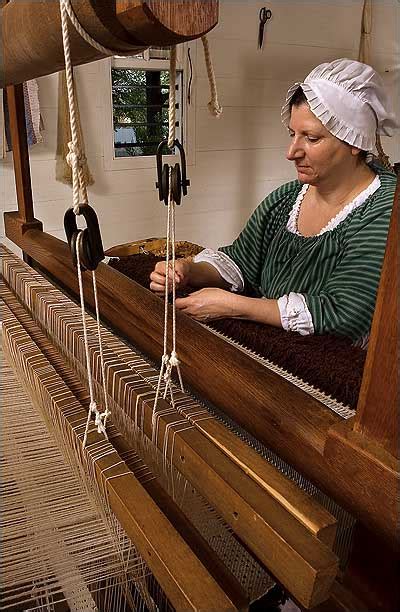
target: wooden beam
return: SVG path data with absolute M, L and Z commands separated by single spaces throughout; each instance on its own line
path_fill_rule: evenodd
M 397 185 L 386 251 L 373 321 L 367 357 L 354 426 L 354 431 L 364 436 L 371 441 L 381 445 L 389 453 L 395 457 L 399 457 L 399 399 L 398 308 L 398 293 L 399 289 L 398 274 L 398 227 L 400 188 L 400 174 L 397 180 Z
M 393 544 L 397 521 L 396 498 L 380 496 L 381 508 L 377 508 L 362 480 L 346 482 L 339 467 L 323 455 L 329 429 L 340 424 L 342 419 L 303 391 L 262 366 L 246 354 L 219 338 L 185 315 L 178 313 L 178 346 L 183 374 L 186 382 L 225 411 L 234 420 L 346 508 Z M 163 303 L 155 295 L 106 265 L 100 264 L 96 274 L 102 315 L 114 329 L 157 361 L 162 353 Z M 74 295 L 78 294 L 76 271 L 73 267 L 68 247 L 65 243 L 43 232 L 31 230 L 22 235 L 15 221 L 16 213 L 5 213 L 6 235 L 25 251 L 65 288 Z M 397 471 L 383 464 L 389 488 L 393 490 L 398 486 Z M 94 304 L 91 283 L 84 274 L 85 292 L 88 304 Z M 188 347 L 187 338 L 192 338 L 192 343 Z M 214 382 L 209 384 L 210 376 Z M 193 347 L 196 353 L 195 361 Z
M 159 40 L 172 40 L 175 36 L 175 44 L 200 37 L 205 34 L 216 25 L 218 18 L 218 0 L 190 0 L 190 3 L 185 0 L 147 0 L 116 0 L 116 16 L 130 34 L 147 42 L 147 46 L 160 45 Z
M 19 215 L 21 221 L 28 224 L 34 222 L 33 201 L 32 195 L 30 165 L 25 118 L 25 111 L 23 85 L 19 85 L 7 87 L 7 101 L 9 114 L 14 168 L 15 182 Z
M 141 484 L 185 541 L 196 554 L 200 560 L 235 605 L 238 610 L 245 612 L 249 605 L 249 600 L 242 587 L 190 521 L 186 515 L 160 485 L 156 478 L 142 479 Z M 112 431 L 109 435 L 109 439 L 118 453 L 130 469 L 135 473 L 137 466 L 135 460 L 129 459 L 135 451 L 120 432 L 115 435 Z
M 393 547 L 398 546 L 398 537 L 399 533 L 397 528 L 400 486 L 399 462 L 379 444 L 354 431 L 352 420 L 339 425 L 329 431 L 324 456 L 328 464 L 332 466 L 332 470 L 342 479 L 340 484 L 341 496 L 345 505 L 350 511 L 355 508 L 354 490 L 361 494 L 363 507 L 368 509 L 368 516 L 364 513 L 354 512 L 365 524 L 371 525 L 368 517 L 375 517 L 375 522 L 381 512 L 383 515 L 382 522 L 386 520 L 391 524 L 392 535 L 385 529 L 384 533 L 386 541 Z M 382 537 L 382 528 L 377 530 Z
M 127 0 L 123 2 L 94 0 L 72 0 L 73 9 L 81 25 L 100 44 L 120 55 L 133 55 L 152 45 L 167 46 L 200 37 L 216 25 L 218 18 L 218 0 L 192 0 L 188 2 L 178 2 L 167 0 Z M 59 2 L 55 0 L 12 0 L 2 8 L 2 45 L 3 67 L 1 71 L 1 87 L 18 83 L 59 71 L 64 68 L 64 58 L 62 41 Z M 70 36 L 72 64 L 78 65 L 107 57 L 84 41 L 72 25 L 69 30 Z

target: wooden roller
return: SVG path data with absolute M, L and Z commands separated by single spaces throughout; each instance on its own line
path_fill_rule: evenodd
M 92 38 L 105 47 L 115 51 L 118 55 L 133 55 L 152 45 L 167 46 L 201 37 L 216 25 L 218 17 L 218 0 L 193 0 L 187 2 L 164 0 L 72 0 L 72 6 L 79 22 Z M 2 9 L 2 47 L 3 65 L 1 71 L 1 88 L 55 72 L 64 68 L 64 63 L 59 2 L 43 0 L 28 1 L 22 0 L 10 0 Z M 77 65 L 107 57 L 84 41 L 72 25 L 69 27 L 72 64 Z

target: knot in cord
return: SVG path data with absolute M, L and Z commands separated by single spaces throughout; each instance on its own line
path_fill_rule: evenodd
M 66 160 L 69 166 L 74 170 L 78 170 L 84 167 L 87 160 L 85 153 L 71 140 L 68 144 L 69 152 L 66 157 Z
M 66 160 L 68 164 L 73 170 L 77 170 L 81 164 L 80 161 L 82 157 L 78 148 L 74 143 L 75 142 L 71 141 L 68 144 L 69 153 L 66 156 Z
M 214 71 L 207 37 L 203 36 L 201 39 L 203 46 L 205 60 L 207 73 L 209 82 L 211 95 L 211 99 L 207 106 L 211 114 L 218 118 L 222 115 L 223 109 L 220 105 L 218 100 L 218 96 L 215 75 Z
M 98 412 L 97 405 L 96 401 L 92 400 L 90 403 L 89 408 L 90 411 L 94 413 Z
M 217 118 L 218 118 L 222 115 L 223 111 L 223 109 L 219 104 L 218 100 L 210 100 L 212 101 L 208 102 L 207 106 L 211 114 Z
M 171 367 L 178 366 L 180 363 L 176 352 L 172 350 L 171 355 L 169 361 Z

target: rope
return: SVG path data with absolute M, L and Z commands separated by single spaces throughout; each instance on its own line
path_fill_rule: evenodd
M 68 25 L 68 17 L 83 39 L 105 55 L 115 53 L 107 49 L 95 41 L 83 29 L 76 18 L 69 0 L 60 0 L 60 7 L 66 78 L 71 136 L 71 140 L 68 144 L 69 152 L 67 156 L 67 161 L 72 171 L 72 185 L 73 209 L 76 216 L 80 214 L 80 205 L 88 205 L 87 185 L 85 180 L 84 165 L 85 156 L 80 147 L 78 122 L 74 91 L 73 69 L 71 59 Z M 95 271 L 92 271 L 93 289 L 95 304 L 103 389 L 105 408 L 104 412 L 100 412 L 95 401 L 86 322 L 83 284 L 80 257 L 80 251 L 83 233 L 79 232 L 77 236 L 76 245 L 77 267 L 79 290 L 84 337 L 84 341 L 90 398 L 90 402 L 83 441 L 83 448 L 86 444 L 92 413 L 95 417 L 95 424 L 99 433 L 103 434 L 107 440 L 106 425 L 110 413 L 105 380 L 105 371 L 101 333 L 97 288 Z
M 180 385 L 183 392 L 184 388 L 179 365 L 180 364 L 176 349 L 176 293 L 175 270 L 175 204 L 172 192 L 172 169 L 170 166 L 169 171 L 169 188 L 167 212 L 166 251 L 166 273 L 164 303 L 164 323 L 163 352 L 155 397 L 153 406 L 152 425 L 153 435 L 155 430 L 156 411 L 161 389 L 162 381 L 166 382 L 162 399 L 166 399 L 169 390 L 172 407 L 174 404 L 174 399 L 172 381 L 171 379 L 173 367 L 177 369 Z M 168 146 L 171 150 L 174 146 L 175 137 L 176 99 L 176 46 L 171 48 L 170 61 L 170 80 L 169 99 L 168 122 Z M 172 348 L 171 355 L 168 354 L 168 343 L 169 283 L 170 255 L 171 253 L 172 291 Z
M 79 289 L 82 322 L 83 328 L 86 363 L 89 389 L 90 401 L 83 441 L 83 447 L 87 446 L 86 445 L 92 414 L 95 414 L 95 424 L 99 433 L 101 433 L 108 439 L 105 427 L 105 423 L 110 413 L 107 406 L 104 413 L 99 412 L 95 398 L 93 381 L 91 364 L 87 330 L 82 273 L 80 262 L 80 248 L 82 237 L 82 232 L 78 232 L 76 253 L 77 255 L 77 266 Z M 100 350 L 102 369 L 103 367 L 103 385 L 104 383 L 104 365 L 102 348 Z M 96 315 L 98 315 L 98 311 L 97 292 L 95 292 Z M 102 347 L 101 339 L 99 335 L 99 346 Z M 98 318 L 98 329 L 100 329 L 100 322 Z
M 86 42 L 105 55 L 115 55 L 116 51 L 108 49 L 93 39 L 84 29 L 79 22 L 73 10 L 70 0 L 60 0 L 61 21 L 65 62 L 69 112 L 71 131 L 71 142 L 68 143 L 69 152 L 66 157 L 67 163 L 71 166 L 72 172 L 73 206 L 77 215 L 79 203 L 84 205 L 88 203 L 87 189 L 85 171 L 85 156 L 80 147 L 79 130 L 75 100 L 73 78 L 73 71 L 70 50 L 68 27 L 68 17 L 75 29 Z
M 97 50 L 105 55 L 113 55 L 118 54 L 118 51 L 109 49 L 105 47 L 91 37 L 84 29 L 79 22 L 75 14 L 70 0 L 60 0 L 60 4 L 63 5 L 63 10 L 67 13 L 70 20 L 76 30 L 85 41 Z
M 207 36 L 201 37 L 203 45 L 204 54 L 210 88 L 211 95 L 211 99 L 208 105 L 209 110 L 212 115 L 218 118 L 222 115 L 223 109 L 219 104 L 216 83 L 215 75 L 212 63 Z
M 174 145 L 175 135 L 176 113 L 176 46 L 171 47 L 170 60 L 170 79 L 169 100 L 168 119 L 169 123 L 168 138 L 168 148 L 173 149 Z
M 358 60 L 364 63 L 369 63 L 370 49 L 370 37 L 372 30 L 372 5 L 371 0 L 364 0 L 361 23 L 361 32 L 359 45 Z

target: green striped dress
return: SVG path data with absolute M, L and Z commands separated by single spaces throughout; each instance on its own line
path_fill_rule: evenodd
M 318 334 L 329 333 L 344 335 L 357 340 L 369 333 L 384 254 L 396 182 L 395 175 L 379 167 L 373 167 L 374 171 L 379 175 L 381 185 L 363 204 L 353 210 L 333 229 L 316 236 L 306 237 L 291 232 L 287 227 L 289 216 L 302 186 L 299 181 L 293 181 L 282 186 L 267 196 L 253 213 L 242 232 L 232 244 L 221 248 L 240 268 L 246 284 L 256 295 L 277 299 L 292 292 L 302 294 L 312 318 L 314 332 Z

